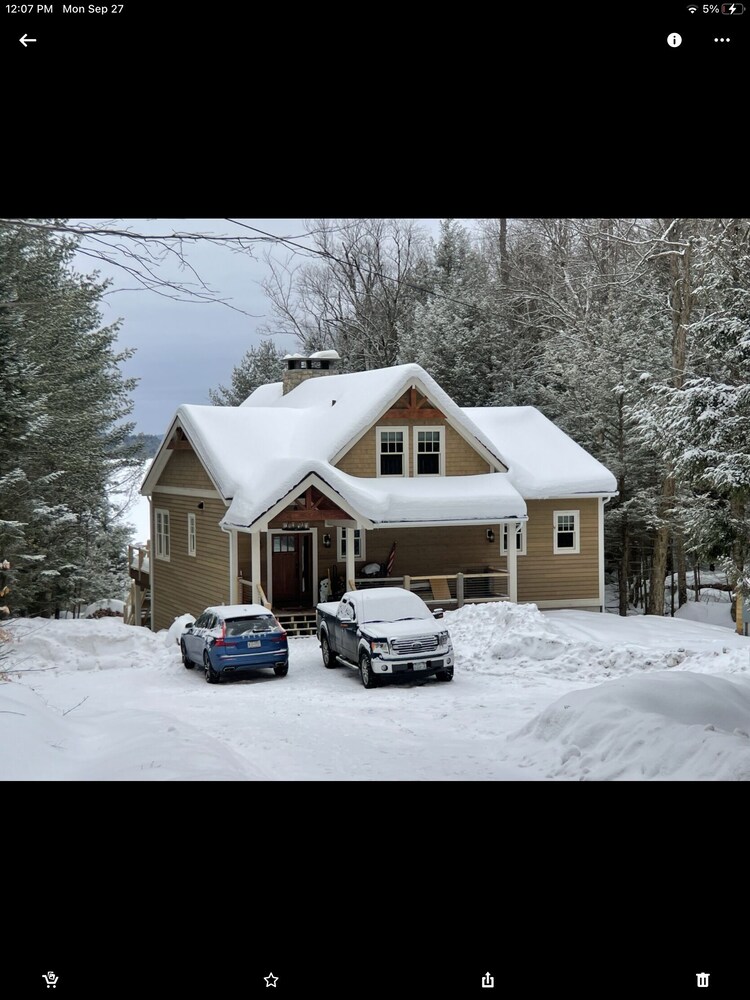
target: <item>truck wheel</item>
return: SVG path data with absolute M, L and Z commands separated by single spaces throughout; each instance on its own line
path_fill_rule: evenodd
M 337 655 L 331 651 L 327 635 L 324 633 L 321 638 L 321 649 L 324 666 L 329 669 L 334 668 L 337 664 Z
M 435 675 L 436 679 L 439 681 L 447 682 L 452 680 L 454 672 L 452 667 L 443 670 L 437 671 Z
M 188 658 L 184 641 L 181 641 L 180 645 L 181 651 L 182 661 L 184 665 L 187 669 L 191 669 L 195 666 L 193 662 Z
M 362 652 L 360 659 L 360 673 L 363 685 L 367 690 L 377 686 L 377 681 L 373 673 L 371 659 L 369 654 Z

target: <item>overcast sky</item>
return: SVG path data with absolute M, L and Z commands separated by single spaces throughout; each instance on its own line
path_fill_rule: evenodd
M 259 328 L 270 319 L 269 303 L 259 284 L 268 271 L 261 246 L 251 255 L 235 253 L 226 248 L 200 242 L 186 247 L 186 258 L 202 278 L 223 298 L 251 315 L 245 315 L 219 303 L 179 302 L 136 287 L 134 280 L 122 269 L 78 253 L 75 267 L 86 274 L 95 268 L 114 281 L 102 304 L 104 324 L 120 319 L 119 348 L 136 348 L 135 356 L 124 365 L 125 374 L 140 379 L 133 394 L 134 408 L 130 418 L 136 423 L 136 431 L 162 435 L 167 429 L 177 407 L 182 403 L 209 404 L 208 390 L 230 382 L 232 371 L 249 347 L 260 343 Z M 232 235 L 253 235 L 221 219 L 118 220 L 118 224 L 136 232 L 165 233 L 173 230 Z M 241 222 L 277 236 L 298 236 L 306 231 L 303 220 L 245 219 Z M 162 265 L 169 279 L 184 280 L 191 277 L 173 264 Z M 276 337 L 277 347 L 285 352 L 299 349 L 293 338 Z M 439 220 L 421 221 L 430 236 L 438 235 Z M 287 260 L 290 251 L 277 247 L 271 251 L 278 260 Z

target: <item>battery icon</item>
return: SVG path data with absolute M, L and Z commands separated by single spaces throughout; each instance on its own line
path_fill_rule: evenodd
M 724 3 L 721 7 L 722 14 L 743 14 L 745 10 L 745 6 L 741 3 L 734 3 L 728 4 Z

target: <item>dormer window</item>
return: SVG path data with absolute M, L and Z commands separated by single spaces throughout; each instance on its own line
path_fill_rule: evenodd
M 378 427 L 376 431 L 377 437 L 377 477 L 402 477 L 408 475 L 407 428 L 392 428 Z
M 444 461 L 444 429 L 440 427 L 414 427 L 414 436 L 415 466 L 414 475 L 419 476 L 441 476 L 445 474 Z

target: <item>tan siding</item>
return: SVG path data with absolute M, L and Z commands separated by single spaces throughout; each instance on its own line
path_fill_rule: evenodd
M 530 601 L 599 598 L 598 531 L 598 499 L 557 499 L 552 500 L 527 500 L 528 523 L 527 528 L 527 555 L 518 557 L 518 601 Z M 553 554 L 553 514 L 554 510 L 579 510 L 581 517 L 580 554 Z
M 175 450 L 170 453 L 170 457 L 159 478 L 157 485 L 178 487 L 198 489 L 214 489 L 214 486 L 197 456 L 193 451 L 183 450 Z
M 493 546 L 487 542 L 485 525 L 464 527 L 417 528 L 384 529 L 366 532 L 366 555 L 364 560 L 357 561 L 356 566 L 357 575 L 361 575 L 361 567 L 372 562 L 385 564 L 393 542 L 397 542 L 393 575 L 398 576 L 409 575 L 452 574 L 458 571 L 467 572 L 485 572 L 490 564 L 495 565 L 497 561 L 497 543 Z M 335 533 L 332 533 L 332 547 L 328 550 L 319 548 L 319 566 L 329 565 L 336 560 Z M 338 568 L 342 576 L 345 570 L 345 564 L 339 561 Z
M 440 426 L 445 429 L 446 451 L 446 475 L 452 476 L 485 474 L 491 471 L 490 466 L 455 429 L 444 421 L 424 420 L 401 423 L 395 420 L 384 420 L 376 426 L 408 426 L 409 475 L 414 475 L 414 449 L 413 426 Z M 374 426 L 337 462 L 337 468 L 348 474 L 359 477 L 371 478 L 377 475 L 376 431 Z
M 170 561 L 151 558 L 151 578 L 154 608 L 153 628 L 157 630 L 169 627 L 177 616 L 186 613 L 197 615 L 208 605 L 228 603 L 230 598 L 229 563 L 229 535 L 221 530 L 218 523 L 227 510 L 220 500 L 165 494 L 155 491 L 152 498 L 152 519 L 154 508 L 167 509 L 170 515 Z M 194 558 L 187 554 L 187 513 L 196 513 L 196 532 L 197 554 Z M 197 509 L 198 502 L 203 502 L 204 509 Z M 152 539 L 156 535 L 152 521 Z

